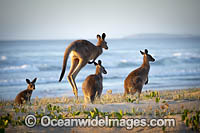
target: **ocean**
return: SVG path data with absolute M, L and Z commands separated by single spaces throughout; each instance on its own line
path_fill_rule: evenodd
M 139 67 L 142 63 L 144 57 L 140 54 L 140 50 L 148 49 L 149 53 L 157 60 L 150 63 L 149 83 L 143 87 L 143 90 L 156 90 L 192 88 L 200 87 L 200 39 L 196 38 L 185 38 L 153 39 L 149 39 L 106 39 L 109 49 L 107 50 L 103 50 L 103 54 L 99 56 L 97 60 L 101 58 L 103 66 L 104 66 L 108 73 L 103 76 L 103 86 L 104 84 L 103 94 L 105 94 L 108 89 L 112 89 L 113 93 L 123 93 L 124 91 L 123 84 L 126 77 L 130 72 Z M 27 88 L 26 78 L 33 79 L 37 77 L 38 79 L 36 83 L 36 89 L 33 93 L 32 97 L 52 97 L 73 96 L 72 88 L 68 82 L 66 77 L 69 71 L 70 63 L 70 58 L 68 59 L 68 63 L 64 78 L 63 78 L 62 82 L 58 82 L 61 71 L 65 48 L 74 40 L 52 40 L 38 41 L 34 41 L 0 41 L 0 99 L 10 100 L 14 99 L 19 92 Z M 83 95 L 81 87 L 84 80 L 88 75 L 95 73 L 95 66 L 92 64 L 87 64 L 80 72 L 76 78 L 76 82 L 78 87 L 78 92 L 79 96 Z M 95 44 L 96 44 L 96 40 L 89 40 Z

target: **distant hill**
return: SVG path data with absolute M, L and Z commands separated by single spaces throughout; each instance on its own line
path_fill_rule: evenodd
M 156 34 L 152 33 L 152 34 L 150 33 L 148 34 L 139 34 L 131 35 L 123 38 L 126 39 L 168 39 L 183 38 L 200 38 L 200 36 L 186 34 L 180 35 L 182 34 L 168 34 L 160 33 Z

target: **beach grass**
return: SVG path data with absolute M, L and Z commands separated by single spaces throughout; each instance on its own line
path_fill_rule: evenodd
M 141 93 L 139 104 L 137 101 L 137 93 L 133 96 L 129 95 L 125 97 L 121 94 L 117 94 L 107 93 L 101 96 L 101 98 L 94 101 L 94 104 L 85 104 L 83 96 L 76 100 L 75 97 L 67 97 L 45 98 L 38 98 L 32 99 L 30 103 L 27 103 L 21 106 L 17 105 L 12 101 L 2 100 L 0 102 L 1 117 L 0 122 L 0 129 L 3 131 L 10 131 L 14 129 L 17 131 L 17 128 L 12 127 L 23 127 L 28 130 L 28 128 L 24 126 L 24 120 L 26 115 L 30 114 L 34 114 L 38 119 L 45 115 L 48 115 L 56 119 L 63 118 L 61 119 L 70 118 L 88 118 L 89 115 L 92 119 L 96 116 L 103 117 L 108 116 L 112 118 L 119 118 L 117 119 L 126 118 L 166 118 L 171 117 L 175 118 L 179 121 L 179 127 L 176 127 L 173 131 L 180 127 L 180 131 L 188 129 L 188 131 L 193 130 L 200 131 L 199 123 L 193 121 L 193 116 L 199 116 L 200 106 L 200 88 L 192 88 L 190 89 L 164 90 L 160 91 L 145 91 Z M 173 129 L 163 128 L 162 131 L 170 131 Z M 186 125 L 182 127 L 182 129 L 180 126 L 182 124 Z M 38 129 L 36 125 L 36 132 Z

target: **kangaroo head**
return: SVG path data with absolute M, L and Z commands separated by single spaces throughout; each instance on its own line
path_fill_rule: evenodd
M 147 58 L 148 61 L 150 61 L 154 62 L 155 60 L 149 53 L 148 55 L 148 51 L 149 50 L 145 49 L 145 52 L 140 51 L 140 52 L 143 56 Z
M 101 60 L 98 60 L 98 63 L 94 62 L 95 67 L 96 65 L 96 70 L 98 70 L 98 72 L 105 74 L 107 74 L 107 72 L 103 66 L 101 64 Z
M 98 33 L 97 37 L 98 43 L 97 41 L 97 46 L 99 46 L 107 50 L 108 49 L 107 42 L 105 40 L 106 34 L 104 32 L 102 35 L 102 38 Z
M 31 80 L 31 83 L 29 79 L 26 79 L 26 81 L 28 85 L 27 89 L 30 90 L 35 90 L 35 83 L 37 79 L 36 77 L 35 80 L 34 78 L 32 82 Z

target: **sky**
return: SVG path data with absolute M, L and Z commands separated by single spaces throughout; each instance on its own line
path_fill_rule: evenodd
M 200 0 L 0 0 L 0 40 L 39 40 L 54 39 L 84 39 L 95 39 L 97 34 L 106 33 L 108 38 L 122 38 L 130 35 L 146 33 L 157 33 L 180 34 L 187 34 L 200 35 Z

